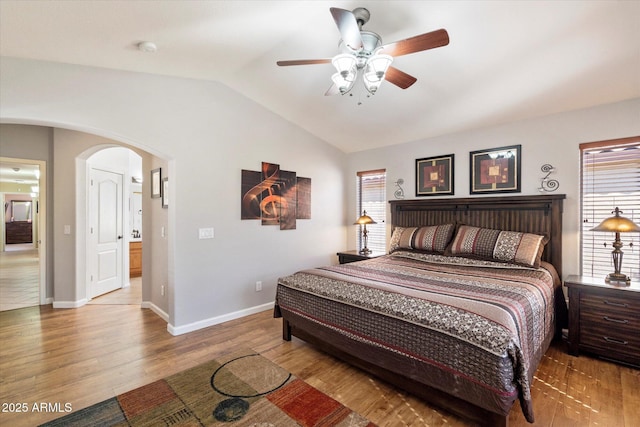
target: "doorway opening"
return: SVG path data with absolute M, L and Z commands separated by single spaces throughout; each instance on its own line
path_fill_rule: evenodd
M 1 157 L 0 162 L 0 194 L 4 208 L 3 220 L 0 227 L 1 235 L 0 268 L 0 311 L 36 306 L 46 303 L 46 251 L 43 242 L 46 235 L 46 196 L 46 163 L 42 161 Z
M 124 147 L 109 147 L 95 153 L 87 159 L 88 180 L 87 197 L 87 218 L 88 232 L 86 237 L 87 295 L 88 304 L 97 304 L 140 305 L 142 301 L 142 186 L 142 158 L 132 150 Z

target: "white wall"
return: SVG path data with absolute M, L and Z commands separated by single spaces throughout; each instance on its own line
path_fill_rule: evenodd
M 420 158 L 455 153 L 455 197 L 469 197 L 469 151 L 519 144 L 522 145 L 522 195 L 539 194 L 540 178 L 544 176 L 540 169 L 545 162 L 551 164 L 558 170 L 550 177 L 560 181 L 559 189 L 554 193 L 565 194 L 563 225 L 563 276 L 579 273 L 579 230 L 581 222 L 579 208 L 580 143 L 627 137 L 640 135 L 640 98 L 628 101 L 523 121 L 510 124 L 428 139 L 394 146 L 349 154 L 347 170 L 347 194 L 355 194 L 355 175 L 357 171 L 381 168 L 387 169 L 387 197 L 392 200 L 396 187 L 393 183 L 399 178 L 404 178 L 405 199 L 415 198 L 415 160 Z M 349 218 L 354 217 L 356 210 L 354 198 L 348 198 L 347 209 Z M 355 248 L 355 239 L 349 239 L 350 248 Z
M 345 248 L 343 173 L 345 154 L 219 83 L 9 58 L 0 60 L 0 120 L 5 123 L 39 124 L 82 131 L 126 143 L 144 150 L 167 162 L 170 205 L 166 216 L 167 264 L 144 258 L 145 264 L 167 272 L 167 283 L 151 283 L 155 293 L 165 284 L 168 288 L 169 328 L 176 334 L 246 313 L 254 307 L 263 308 L 273 301 L 277 277 L 308 267 L 335 262 L 335 252 Z M 312 220 L 298 220 L 296 230 L 282 231 L 272 226 L 262 226 L 258 221 L 240 221 L 240 181 L 242 169 L 259 170 L 262 161 L 277 163 L 284 169 L 312 179 Z M 71 194 L 63 191 L 64 199 L 56 202 L 55 232 L 63 229 L 57 215 L 76 222 L 75 213 L 64 204 L 71 201 Z M 74 277 L 59 275 L 56 266 L 56 297 L 78 297 L 70 291 Z M 148 225 L 143 223 L 145 238 L 161 235 L 162 222 L 158 221 Z M 202 227 L 215 227 L 215 239 L 198 240 L 198 229 Z M 65 176 L 55 180 L 54 197 L 58 197 L 58 184 L 74 186 Z M 263 292 L 255 293 L 255 283 L 263 281 Z M 62 234 L 53 238 L 66 239 Z

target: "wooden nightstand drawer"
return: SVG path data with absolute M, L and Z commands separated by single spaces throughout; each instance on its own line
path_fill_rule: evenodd
M 630 334 L 639 337 L 637 341 L 640 345 L 640 320 L 636 319 L 638 318 L 621 316 L 616 313 L 602 313 L 586 311 L 581 310 L 580 315 L 581 331 L 588 331 L 595 329 L 602 330 L 612 336 L 619 336 L 624 337 Z
M 625 299 L 607 295 L 598 295 L 587 293 L 582 293 L 580 300 L 581 313 L 587 311 L 599 314 L 608 314 L 610 315 L 615 313 L 615 317 L 624 319 L 631 318 L 640 319 L 640 300 Z
M 630 328 L 617 328 L 609 325 L 592 323 L 581 326 L 581 344 L 590 345 L 599 345 L 607 348 L 609 344 L 614 345 L 618 345 L 622 348 L 640 348 L 640 335 L 635 331 Z
M 580 298 L 580 311 L 579 318 L 581 330 L 586 333 L 592 330 L 597 330 L 606 336 L 614 338 L 619 338 L 621 342 L 631 335 L 636 337 L 640 337 L 640 300 L 627 299 L 627 300 L 613 296 L 598 295 L 582 292 Z M 640 349 L 640 338 L 633 340 Z

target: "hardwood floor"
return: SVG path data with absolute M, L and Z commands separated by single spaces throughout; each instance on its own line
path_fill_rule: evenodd
M 99 296 L 91 300 L 86 304 L 99 304 L 120 305 L 125 304 L 140 305 L 142 301 L 142 277 L 136 277 L 134 278 L 130 278 L 130 285 L 112 292 Z
M 0 253 L 0 311 L 4 311 L 40 305 L 39 274 L 39 262 L 38 253 L 31 243 L 7 245 L 7 250 Z M 141 277 L 130 278 L 130 286 L 118 290 L 93 299 L 87 304 L 135 304 L 140 305 L 142 300 L 142 292 Z
M 267 311 L 179 336 L 171 336 L 166 330 L 166 323 L 152 312 L 134 305 L 108 305 L 96 304 L 74 309 L 53 309 L 49 306 L 27 308 L 0 313 L 0 400 L 3 406 L 0 415 L 0 426 L 31 426 L 59 417 L 64 413 L 33 412 L 33 405 L 43 403 L 69 403 L 76 410 L 199 364 L 217 356 L 238 349 L 251 348 L 381 426 L 466 426 L 464 422 L 333 358 L 297 339 L 287 343 L 281 339 L 281 319 L 272 319 L 272 311 Z M 534 426 L 591 426 L 596 427 L 637 426 L 640 419 L 640 370 L 582 356 L 578 358 L 568 355 L 563 342 L 552 344 L 536 374 L 532 390 L 536 419 Z M 510 426 L 528 426 L 517 403 L 509 414 Z M 26 404 L 28 410 L 24 413 L 7 412 L 10 404 Z
M 0 311 L 12 310 L 20 308 L 36 306 L 40 304 L 39 275 L 39 260 L 37 250 L 33 248 L 33 244 L 10 244 L 6 246 L 6 251 L 0 251 Z

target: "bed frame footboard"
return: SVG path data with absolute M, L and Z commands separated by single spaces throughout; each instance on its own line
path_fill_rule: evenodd
M 386 382 L 446 411 L 456 415 L 477 425 L 489 427 L 508 427 L 508 415 L 498 414 L 451 395 L 413 379 L 391 371 L 379 366 L 380 361 L 371 362 L 359 357 L 360 350 L 346 351 L 330 344 L 328 340 L 323 339 L 323 333 L 320 329 L 310 331 L 297 325 L 294 319 L 288 318 L 286 313 L 283 313 L 283 339 L 289 341 L 294 336 L 301 339 L 322 351 L 340 359 Z

